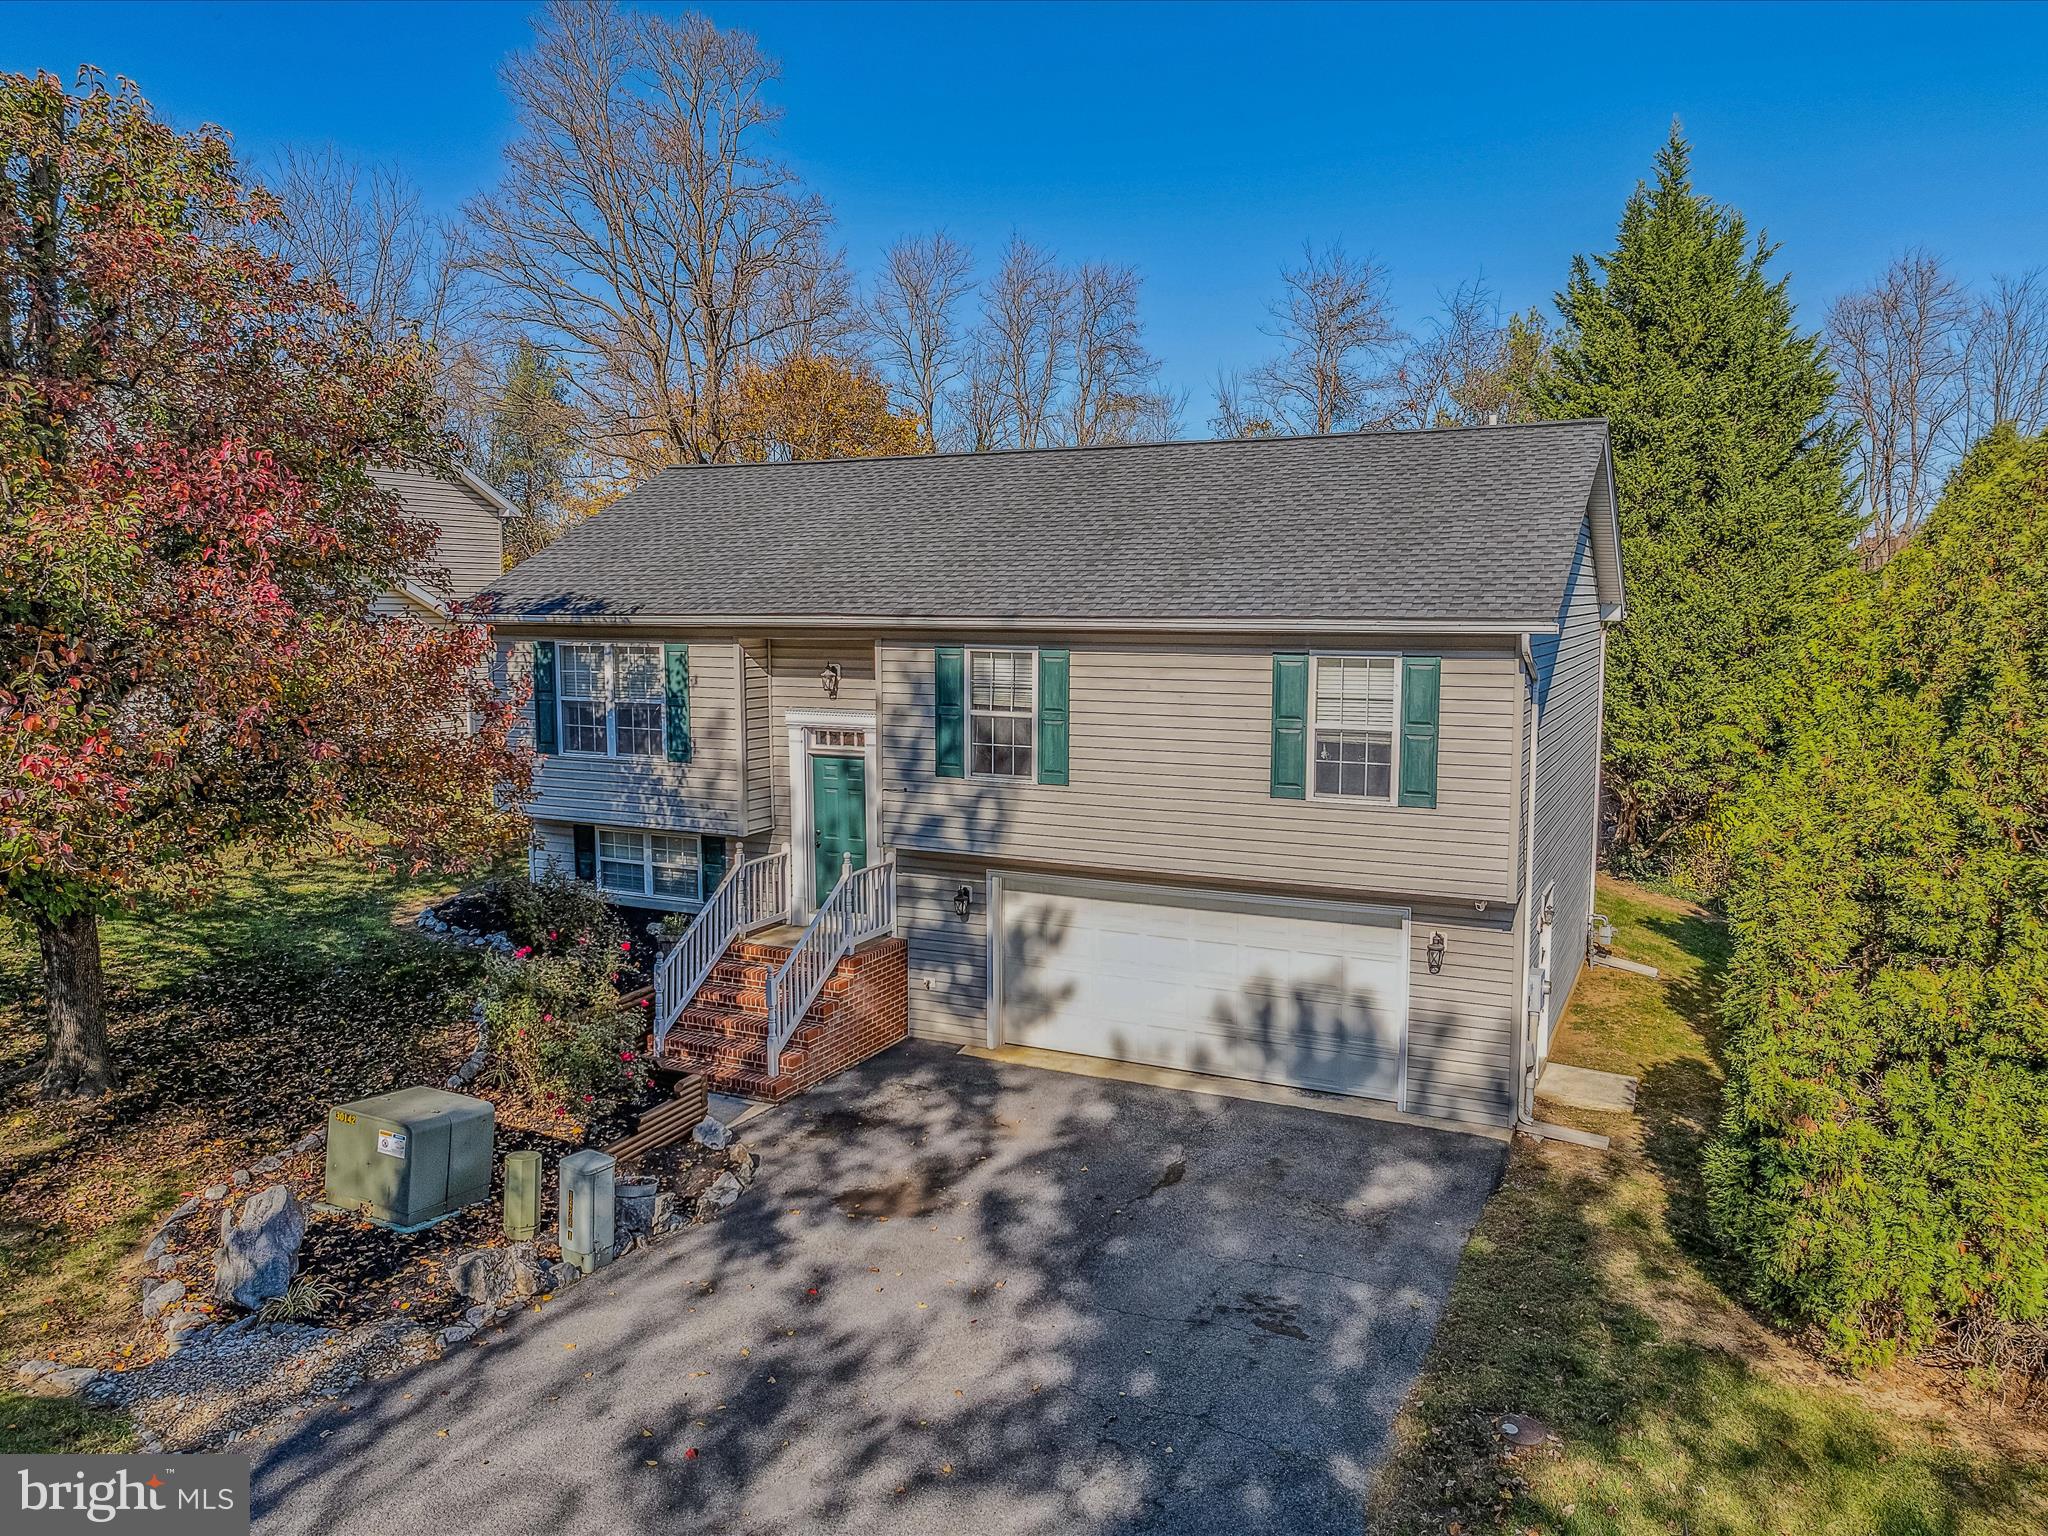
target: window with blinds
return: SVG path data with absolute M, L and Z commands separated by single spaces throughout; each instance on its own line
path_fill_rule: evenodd
M 1394 791 L 1394 756 L 1398 714 L 1399 671 L 1397 658 L 1386 656 L 1317 656 L 1312 680 L 1313 792 L 1319 796 L 1345 796 L 1391 801 Z

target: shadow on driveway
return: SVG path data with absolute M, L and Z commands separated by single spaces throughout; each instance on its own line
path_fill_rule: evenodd
M 1464 1241 L 1500 1174 L 1505 1147 L 1477 1137 L 985 1062 L 917 1043 L 901 1046 L 749 1125 L 761 1177 L 724 1219 L 634 1256 L 446 1360 L 363 1389 L 347 1411 L 316 1414 L 258 1457 L 254 1493 L 261 1532 L 509 1536 L 534 1531 L 1077 1533 L 1254 1530 L 1357 1532 L 1365 1487 L 1429 1342 Z

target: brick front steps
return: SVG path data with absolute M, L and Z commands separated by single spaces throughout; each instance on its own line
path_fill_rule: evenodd
M 769 975 L 788 958 L 790 946 L 755 938 L 735 942 L 667 1034 L 660 1064 L 669 1069 L 703 1074 L 713 1090 L 779 1103 L 903 1039 L 907 1036 L 907 946 L 901 938 L 888 937 L 871 941 L 841 960 L 780 1056 L 780 1071 L 772 1079 L 766 1072 L 765 986 Z

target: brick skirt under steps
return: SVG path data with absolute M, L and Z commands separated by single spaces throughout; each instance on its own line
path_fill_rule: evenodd
M 789 947 L 746 938 L 735 943 L 669 1031 L 659 1063 L 670 1070 L 702 1073 L 714 1090 L 779 1103 L 907 1037 L 907 945 L 900 937 L 875 939 L 841 960 L 780 1057 L 780 1071 L 771 1078 L 766 1071 L 765 981 L 788 956 Z

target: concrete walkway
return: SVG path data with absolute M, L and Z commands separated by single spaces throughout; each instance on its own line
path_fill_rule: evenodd
M 532 1532 L 898 1533 L 1359 1532 L 1362 1495 L 1431 1336 L 1463 1243 L 1502 1167 L 1503 1146 L 1471 1136 L 1035 1070 L 908 1044 L 757 1120 L 745 1137 L 762 1155 L 761 1179 L 721 1221 L 629 1259 L 436 1365 L 364 1388 L 347 1411 L 321 1413 L 258 1458 L 254 1488 L 258 1531 L 329 1536 L 523 1536 Z

